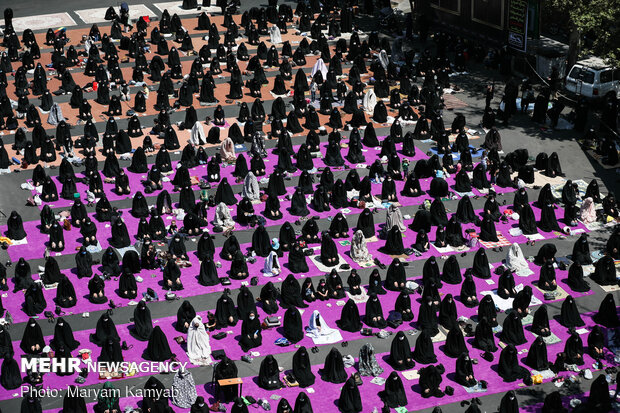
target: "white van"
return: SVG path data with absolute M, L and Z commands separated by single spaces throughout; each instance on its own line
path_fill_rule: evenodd
M 566 90 L 572 94 L 585 97 L 591 99 L 596 99 L 612 95 L 618 96 L 620 89 L 620 69 L 611 67 L 598 57 L 590 57 L 576 63 L 571 69 L 566 78 Z

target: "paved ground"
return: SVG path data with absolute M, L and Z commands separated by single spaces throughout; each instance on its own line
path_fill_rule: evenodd
M 620 188 L 616 171 L 603 169 L 583 152 L 575 140 L 576 134 L 571 131 L 543 131 L 525 116 L 516 115 L 508 126 L 499 126 L 505 153 L 525 146 L 533 157 L 540 152 L 558 152 L 563 169 L 568 178 L 582 179 L 588 182 L 596 177 L 605 193 L 604 186 L 615 193 Z M 487 71 L 480 67 L 471 67 L 470 75 L 456 77 L 452 79 L 463 91 L 454 95 L 468 105 L 456 111 L 445 111 L 444 116 L 446 125 L 450 124 L 456 112 L 464 113 L 471 128 L 476 126 L 481 117 L 484 101 L 483 91 L 486 84 L 494 80 L 499 85 L 504 81 L 497 73 Z M 7 214 L 13 209 L 17 209 L 25 218 L 39 213 L 36 209 L 22 206 L 26 195 L 17 187 L 25 178 L 17 173 L 0 177 L 0 187 L 2 191 L 0 198 L 0 210 Z M 78 0 L 68 0 L 61 2 L 43 2 L 36 0 L 25 0 L 11 5 L 16 16 L 60 12 L 93 6 Z M 534 411 L 529 405 L 540 403 L 546 393 L 556 389 L 552 384 L 547 383 L 538 387 L 518 390 L 517 395 L 523 407 L 521 411 Z M 596 294 L 580 298 L 577 303 L 582 313 L 596 311 L 603 293 L 596 284 L 591 283 Z M 76 315 L 67 317 L 74 330 L 90 329 L 98 314 L 91 314 L 91 319 L 84 319 Z M 149 305 L 154 318 L 169 315 L 177 309 L 164 301 Z M 197 309 L 213 308 L 218 295 L 204 295 L 189 299 Z M 495 412 L 502 394 L 480 397 L 483 403 L 481 411 Z M 258 374 L 258 360 L 252 364 L 238 363 L 241 375 L 251 376 Z M 195 369 L 194 378 L 197 383 L 204 383 L 211 380 L 211 368 Z M 120 308 L 115 311 L 115 321 L 119 324 L 129 319 L 133 312 L 133 308 Z M 602 246 L 609 233 L 602 232 L 594 234 L 590 240 L 592 250 Z M 372 338 L 372 342 L 377 352 L 389 351 L 390 340 Z M 0 402 L 0 408 L 7 413 L 18 408 L 20 400 L 11 399 Z M 573 240 L 556 241 L 560 256 L 571 252 Z M 442 406 L 444 412 L 462 412 L 465 408 L 456 403 Z M 292 352 L 276 356 L 281 365 L 290 366 Z M 367 339 L 349 343 L 348 353 L 357 354 L 359 348 Z M 250 241 L 251 231 L 241 231 L 236 234 L 241 243 Z M 59 400 L 44 400 L 43 409 L 59 408 Z M 501 260 L 506 254 L 489 251 L 489 261 L 494 262 Z M 243 9 L 262 5 L 262 1 L 244 0 L 242 5 Z M 11 333 L 14 339 L 21 337 L 24 325 L 16 325 Z M 317 355 L 311 355 L 312 364 L 322 363 L 325 355 L 324 351 Z M 550 317 L 559 313 L 559 303 L 548 305 Z M 53 324 L 41 323 L 45 335 L 53 332 Z M 71 257 L 59 257 L 60 268 L 66 268 Z M 538 247 L 523 246 L 525 255 L 533 255 Z M 408 271 L 420 273 L 422 263 L 417 261 Z M 145 378 L 125 380 L 140 387 Z M 148 1 L 129 0 L 128 4 L 152 4 Z M 463 266 L 468 265 L 472 259 L 471 254 L 466 259 L 459 259 Z M 484 200 L 474 200 L 474 208 L 480 208 Z M 168 386 L 172 377 L 164 376 L 160 379 Z M 500 87 L 493 105 L 498 106 L 501 91 Z M 454 211 L 457 204 L 453 201 L 445 205 Z M 118 207 L 127 207 L 131 201 L 118 202 Z M 588 383 L 576 393 L 587 391 L 589 387 Z M 7 260 L 6 252 L 1 251 L 0 259 Z M 256 297 L 261 287 L 254 287 L 253 292 Z M 39 265 L 43 260 L 35 260 L 30 265 Z M 320 222 L 320 228 L 327 227 L 328 222 Z M 270 233 L 277 234 L 277 228 L 269 228 Z M 449 402 L 449 397 L 437 401 L 442 403 Z M 223 241 L 221 237 L 216 240 L 216 247 Z M 616 302 L 620 302 L 620 294 L 616 293 Z M 362 279 L 366 280 L 366 273 L 361 271 Z M 355 220 L 350 217 L 350 223 L 355 224 Z M 70 12 L 73 18 L 78 19 L 74 13 Z M 509 194 L 508 203 L 513 198 Z M 271 106 L 265 105 L 268 112 Z M 300 143 L 299 137 L 294 143 Z M 529 198 L 535 197 L 535 191 Z M 377 221 L 383 220 L 382 215 Z M 269 142 L 270 147 L 275 142 Z

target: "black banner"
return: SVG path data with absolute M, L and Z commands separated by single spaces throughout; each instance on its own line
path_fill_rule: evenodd
M 520 52 L 525 52 L 527 48 L 527 31 L 528 9 L 528 0 L 511 0 L 508 15 L 508 23 L 507 27 L 508 31 L 508 45 L 513 49 Z

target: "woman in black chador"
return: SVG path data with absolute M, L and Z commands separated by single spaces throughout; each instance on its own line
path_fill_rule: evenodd
M 204 286 L 211 286 L 216 285 L 220 283 L 217 272 L 216 266 L 211 255 L 207 254 L 201 262 L 198 280 L 199 283 Z
M 183 333 L 187 333 L 190 324 L 192 320 L 196 317 L 196 313 L 193 307 L 189 301 L 185 300 L 178 309 L 177 314 L 177 318 L 175 326 L 176 330 Z
M 444 347 L 444 353 L 449 357 L 455 358 L 460 356 L 463 353 L 468 353 L 463 334 L 461 329 L 457 327 L 450 330 L 447 335 L 446 340 Z
M 360 393 L 357 385 L 354 378 L 350 377 L 342 388 L 338 402 L 338 410 L 342 413 L 358 413 L 362 411 L 363 407 Z
M 402 371 L 412 369 L 415 365 L 415 363 L 409 342 L 404 332 L 400 331 L 396 335 L 392 341 L 390 350 L 389 361 L 390 365 L 396 370 Z
M 421 368 L 419 372 L 420 376 L 419 384 L 421 388 L 421 394 L 423 398 L 428 398 L 432 396 L 437 397 L 444 397 L 444 392 L 440 388 L 442 380 L 442 375 L 445 371 L 443 364 L 436 365 L 431 365 Z
M 37 322 L 34 318 L 30 318 L 27 323 L 20 344 L 20 348 L 27 354 L 38 354 L 42 351 L 45 346 L 45 343 L 40 325 Z
M 170 349 L 166 336 L 163 332 L 160 326 L 155 326 L 150 335 L 147 346 L 142 356 L 144 359 L 152 361 L 165 361 L 171 359 L 173 355 Z
M 385 245 L 379 250 L 385 254 L 394 255 L 400 255 L 404 254 L 404 247 L 402 239 L 402 234 L 398 226 L 394 225 L 387 233 Z
M 474 376 L 473 367 L 472 361 L 467 352 L 462 352 L 458 357 L 456 361 L 455 372 L 455 381 L 465 387 L 471 387 L 476 385 L 477 381 Z
M 341 329 L 345 331 L 352 332 L 358 332 L 362 327 L 361 319 L 358 307 L 352 299 L 349 299 L 342 308 L 341 315 L 340 319 L 336 321 L 337 326 Z
M 523 288 L 523 290 L 519 291 L 513 301 L 513 308 L 516 312 L 521 318 L 526 317 L 529 312 L 529 307 L 531 302 L 532 296 L 532 287 L 528 285 Z
M 289 270 L 294 273 L 304 273 L 309 270 L 305 255 L 299 243 L 295 242 L 289 252 L 288 267 Z
M 561 311 L 559 320 L 560 324 L 565 327 L 570 328 L 581 327 L 585 325 L 584 321 L 582 319 L 579 311 L 577 308 L 576 303 L 574 299 L 571 295 L 568 295 L 563 302 L 561 307 Z
M 0 376 L 0 384 L 4 389 L 8 390 L 12 390 L 17 388 L 21 386 L 23 382 L 19 365 L 12 355 L 7 354 L 4 358 L 2 364 Z M 83 412 L 86 412 L 85 408 Z
M 517 351 L 513 344 L 508 344 L 501 352 L 498 364 L 498 375 L 506 382 L 513 382 L 519 379 L 523 379 L 529 375 L 528 370 L 519 365 Z
M 131 243 L 126 225 L 122 219 L 117 219 L 112 226 L 111 230 L 111 234 L 110 245 L 116 248 L 124 248 L 130 246 Z
M 492 328 L 486 317 L 482 317 L 478 323 L 475 330 L 474 335 L 473 347 L 477 348 L 486 352 L 493 352 L 497 351 L 497 347 L 495 344 L 495 340 Z
M 511 312 L 504 321 L 503 326 L 503 330 L 500 336 L 501 340 L 506 343 L 510 343 L 516 345 L 520 345 L 526 343 L 527 341 L 525 337 L 522 324 L 521 319 L 515 312 Z
M 388 268 L 385 283 L 385 288 L 392 291 L 398 291 L 402 290 L 405 286 L 406 278 L 405 267 L 398 258 L 394 258 Z
M 496 225 L 495 227 L 495 222 L 490 214 L 485 214 L 480 225 L 480 232 L 479 237 L 481 241 L 494 242 L 498 242 L 499 240 L 497 236 Z
M 532 235 L 538 233 L 538 229 L 536 227 L 536 219 L 534 216 L 534 211 L 530 205 L 526 203 L 521 207 L 521 211 L 519 213 L 519 228 L 523 233 L 525 235 Z
M 417 323 L 418 328 L 424 331 L 425 330 L 429 333 L 431 337 L 436 335 L 439 331 L 438 326 L 437 310 L 432 298 L 429 294 L 423 300 L 420 307 L 419 312 Z
M 303 388 L 311 386 L 315 383 L 315 376 L 312 372 L 311 368 L 311 364 L 307 350 L 304 346 L 301 346 L 295 353 L 293 356 L 292 369 L 293 375 L 299 384 L 299 386 Z
M 65 246 L 63 227 L 55 219 L 50 228 L 49 233 L 49 246 L 52 251 L 59 252 L 64 250 Z
M 123 298 L 130 299 L 135 299 L 137 296 L 137 283 L 133 272 L 128 268 L 123 268 L 122 272 L 119 278 L 119 282 L 118 295 Z
M 593 316 L 593 320 L 597 323 L 603 326 L 610 328 L 616 327 L 620 325 L 620 321 L 617 314 L 616 307 L 615 299 L 612 293 L 608 293 L 602 300 L 600 304 L 598 312 Z
M 568 274 L 568 278 L 566 282 L 573 291 L 578 292 L 586 292 L 590 290 L 590 287 L 588 282 L 584 280 L 583 267 L 579 264 L 574 262 L 569 268 Z
M 303 324 L 301 319 L 301 315 L 299 311 L 296 307 L 289 307 L 285 312 L 283 319 L 283 336 L 293 343 L 297 343 L 304 337 Z
M 136 307 L 134 311 L 133 321 L 134 325 L 132 329 L 130 329 L 130 334 L 135 338 L 141 341 L 147 341 L 151 335 L 153 328 L 151 314 L 150 309 L 146 306 L 146 302 L 141 300 Z
M 58 306 L 65 308 L 69 308 L 75 306 L 77 299 L 75 289 L 72 283 L 66 275 L 61 274 L 56 291 L 56 296 L 55 301 Z
M 103 313 L 97 322 L 95 332 L 90 335 L 90 341 L 96 345 L 101 346 L 104 344 L 107 339 L 111 339 L 115 341 L 121 341 L 119 336 L 115 325 L 108 312 Z
M 457 207 L 456 214 L 456 218 L 458 222 L 463 224 L 476 222 L 479 218 L 475 214 L 471 201 L 468 195 L 464 195 L 459 201 Z
M 336 245 L 330 234 L 325 230 L 321 235 L 321 250 L 320 257 L 321 261 L 325 266 L 332 267 L 338 265 L 340 261 Z
M 231 297 L 227 293 L 223 293 L 216 303 L 215 317 L 218 328 L 224 328 L 230 326 L 235 326 L 238 321 L 238 314 L 233 301 Z
M 43 294 L 42 288 L 41 284 L 37 283 L 32 283 L 25 292 L 23 307 L 25 313 L 30 316 L 35 316 L 42 313 L 45 309 L 47 305 L 45 298 Z
M 214 376 L 215 380 L 229 379 L 238 377 L 238 370 L 236 364 L 226 356 L 219 362 L 215 365 L 214 370 Z M 220 392 L 223 396 L 223 401 L 229 401 L 233 399 L 238 393 L 238 385 L 229 385 L 221 388 Z
M 344 383 L 347 378 L 347 374 L 345 370 L 342 355 L 336 347 L 332 347 L 332 348 L 325 358 L 324 367 L 319 370 L 322 380 L 332 383 Z
M 525 364 L 535 370 L 542 371 L 548 369 L 549 365 L 547 352 L 547 348 L 545 343 L 543 337 L 539 336 L 535 340 L 530 347 L 527 356 L 525 360 Z
M 535 334 L 540 336 L 547 337 L 551 335 L 548 314 L 546 304 L 542 304 L 534 313 L 531 331 Z
M 259 371 L 258 380 L 258 384 L 262 389 L 269 390 L 275 390 L 279 389 L 283 387 L 283 385 L 279 378 L 280 373 L 278 363 L 276 359 L 271 355 L 267 355 L 261 363 Z
M 472 268 L 472 274 L 478 278 L 487 279 L 491 278 L 490 268 L 489 265 L 488 256 L 487 256 L 484 248 L 480 248 L 476 253 L 474 257 Z
M 606 255 L 601 258 L 595 263 L 595 272 L 589 277 L 598 284 L 603 286 L 610 285 L 615 285 L 617 282 L 616 275 L 616 271 L 615 267 L 614 260 L 611 255 Z
M 367 302 L 365 311 L 364 322 L 370 327 L 384 328 L 388 325 L 383 315 L 383 310 L 380 301 L 376 295 L 371 293 Z
M 554 266 L 552 262 L 548 261 L 541 266 L 540 271 L 539 279 L 537 284 L 540 289 L 548 291 L 553 291 L 557 289 L 556 275 Z
M 402 380 L 397 372 L 393 371 L 387 379 L 385 383 L 385 387 L 384 391 L 380 392 L 379 395 L 386 405 L 392 408 L 396 408 L 402 406 L 406 406 L 408 402 L 405 392 Z
M 456 303 L 452 295 L 453 294 L 447 294 L 442 300 L 440 304 L 439 309 L 438 321 L 441 326 L 448 330 L 451 330 L 457 327 L 457 319 L 458 315 L 457 312 Z
M 68 351 L 74 351 L 79 346 L 80 342 L 75 340 L 71 326 L 61 317 L 59 317 L 56 322 L 53 339 L 51 340 L 50 345 L 53 349 L 64 347 Z
M 575 241 L 571 258 L 571 260 L 575 263 L 582 265 L 592 264 L 592 260 L 588 240 L 588 234 L 584 233 Z
M 7 237 L 13 240 L 21 240 L 26 238 L 26 232 L 24 231 L 22 219 L 20 215 L 16 211 L 12 211 L 7 221 L 7 231 L 6 233 Z
M 248 315 L 243 321 L 241 329 L 241 336 L 239 340 L 239 343 L 243 351 L 246 352 L 253 348 L 259 347 L 262 343 L 262 338 L 260 321 L 254 311 L 251 311 Z M 262 371 L 262 364 L 261 366 L 261 373 Z M 260 381 L 260 374 L 259 379 Z
M 516 296 L 517 292 L 516 292 L 514 276 L 511 270 L 506 269 L 499 278 L 498 282 L 497 293 L 501 298 L 506 299 L 513 298 Z
M 413 359 L 416 362 L 423 364 L 429 364 L 437 362 L 437 358 L 434 351 L 434 346 L 432 340 L 432 338 L 427 331 L 422 331 L 416 340 L 415 347 L 413 353 L 412 352 Z
M 600 326 L 595 325 L 590 333 L 587 338 L 588 350 L 589 355 L 596 360 L 600 360 L 604 355 L 603 351 L 605 346 L 605 336 Z

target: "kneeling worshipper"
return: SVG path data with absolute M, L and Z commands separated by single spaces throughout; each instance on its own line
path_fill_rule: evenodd
M 170 360 L 173 356 L 167 339 L 160 326 L 155 326 L 149 338 L 147 346 L 143 354 L 143 358 L 147 360 L 154 361 L 163 361 Z
M 238 369 L 234 361 L 225 356 L 214 366 L 213 376 L 215 380 L 220 380 L 236 378 L 238 377 Z M 225 402 L 232 401 L 238 394 L 238 384 L 230 385 L 221 387 L 219 393 L 224 398 L 218 400 Z
M 457 358 L 456 362 L 455 381 L 465 387 L 471 387 L 477 384 L 477 380 L 474 378 L 473 365 L 472 361 L 468 353 L 464 352 Z
M 362 401 L 359 389 L 354 377 L 350 377 L 342 388 L 338 402 L 338 408 L 341 413 L 357 413 L 362 412 L 363 408 Z
M 391 344 L 389 359 L 389 363 L 394 369 L 399 371 L 408 370 L 414 367 L 415 364 L 408 339 L 403 331 L 399 331 L 395 336 Z
M 421 389 L 421 394 L 423 398 L 428 398 L 433 396 L 439 398 L 444 396 L 446 394 L 439 388 L 443 379 L 442 375 L 445 371 L 444 365 L 440 364 L 438 366 L 430 365 L 419 370 L 420 379 L 419 380 L 419 385 Z
M 525 379 L 529 374 L 528 370 L 519 365 L 517 350 L 513 344 L 508 344 L 501 352 L 498 364 L 498 375 L 506 382 L 513 382 L 519 379 Z
M 296 343 L 302 340 L 304 336 L 303 330 L 303 326 L 301 318 L 301 314 L 296 307 L 289 307 L 286 311 L 284 315 L 282 324 L 283 326 L 283 336 L 291 342 Z
M 190 324 L 187 337 L 187 353 L 191 363 L 197 365 L 210 365 L 213 361 L 211 356 L 212 350 L 211 352 L 210 340 L 201 316 L 197 315 Z
M 265 390 L 276 390 L 281 388 L 284 386 L 279 377 L 280 376 L 280 372 L 277 360 L 271 355 L 267 355 L 261 363 L 259 371 L 258 380 L 258 386 Z
M 318 310 L 314 310 L 310 318 L 309 323 L 305 330 L 308 337 L 312 338 L 315 344 L 324 344 L 333 343 L 342 340 L 342 336 L 338 330 L 330 328 Z
M 151 313 L 144 300 L 141 300 L 136 307 L 134 311 L 134 315 L 133 319 L 134 323 L 134 327 L 130 330 L 130 334 L 135 338 L 141 341 L 147 341 L 149 338 L 153 329 Z
M 315 383 L 315 376 L 311 369 L 311 364 L 309 356 L 307 349 L 302 345 L 295 353 L 293 356 L 292 367 L 292 371 L 293 375 L 299 384 L 299 387 L 305 388 L 311 386 Z
M 246 352 L 253 348 L 259 347 L 262 343 L 261 324 L 255 312 L 251 311 L 248 315 L 243 321 L 241 328 L 241 336 L 239 340 L 239 343 L 243 351 Z
M 385 383 L 385 390 L 379 393 L 380 398 L 384 401 L 385 404 L 391 408 L 397 408 L 402 406 L 406 406 L 408 403 L 407 397 L 404 388 L 403 383 L 401 378 L 397 372 L 393 371 L 388 377 Z
M 319 370 L 322 380 L 331 383 L 337 384 L 344 383 L 347 378 L 347 374 L 345 370 L 344 365 L 342 354 L 340 352 L 336 347 L 332 347 L 332 348 L 325 358 L 324 367 Z

